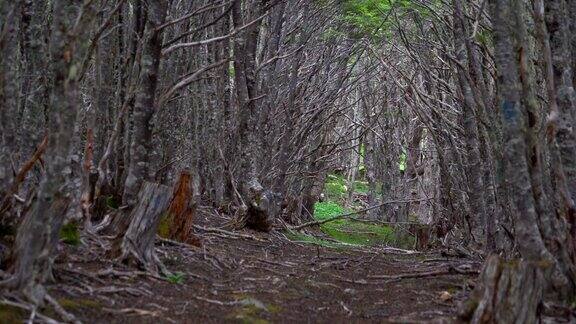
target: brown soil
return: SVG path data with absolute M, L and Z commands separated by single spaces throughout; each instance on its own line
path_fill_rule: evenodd
M 419 278 L 394 278 L 378 279 L 372 277 L 385 275 L 394 276 L 425 272 L 436 272 L 453 267 L 460 269 L 478 270 L 480 263 L 466 259 L 450 258 L 437 253 L 406 254 L 382 248 L 354 248 L 336 249 L 292 242 L 278 232 L 267 234 L 252 232 L 240 232 L 256 239 L 231 237 L 217 233 L 198 233 L 203 247 L 192 247 L 161 242 L 157 243 L 157 252 L 167 267 L 173 272 L 184 273 L 181 281 L 174 275 L 171 282 L 136 272 L 133 268 L 105 259 L 103 249 L 88 248 L 84 246 L 74 248 L 66 247 L 56 265 L 57 284 L 50 286 L 49 290 L 67 310 L 86 323 L 216 323 L 220 322 L 261 323 L 270 322 L 305 323 L 396 322 L 406 323 L 450 320 L 454 318 L 458 302 L 463 300 L 475 275 L 456 273 L 426 276 Z M 205 217 L 199 217 L 208 226 L 216 227 L 215 222 Z M 100 273 L 112 268 L 116 271 L 116 275 Z M 120 271 L 128 273 L 121 276 Z

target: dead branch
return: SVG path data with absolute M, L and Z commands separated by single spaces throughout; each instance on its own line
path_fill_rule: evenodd
M 330 222 L 337 220 L 342 219 L 350 218 L 351 216 L 364 213 L 368 211 L 376 209 L 386 205 L 397 203 L 404 203 L 424 201 L 429 199 L 416 199 L 414 200 L 394 200 L 383 202 L 379 204 L 360 210 L 340 215 L 335 216 L 327 219 L 309 222 L 296 226 L 289 227 L 289 229 L 294 230 L 299 230 L 306 227 L 324 224 Z

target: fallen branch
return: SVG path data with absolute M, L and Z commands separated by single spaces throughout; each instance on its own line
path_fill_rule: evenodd
M 360 210 L 340 215 L 335 216 L 327 219 L 315 221 L 308 222 L 297 226 L 292 226 L 288 229 L 295 230 L 299 230 L 306 227 L 324 224 L 330 222 L 341 219 L 349 218 L 354 215 L 364 213 L 368 211 L 382 207 L 382 206 L 397 203 L 405 203 L 422 201 L 427 199 L 420 199 L 416 200 L 394 200 L 383 202 L 379 204 Z
M 81 322 L 72 314 L 68 312 L 52 297 L 50 295 L 46 294 L 45 298 L 47 302 L 51 305 L 54 311 L 63 319 L 67 322 L 69 323 L 80 324 Z
M 256 237 L 252 235 L 237 233 L 216 228 L 208 228 L 197 225 L 192 226 L 196 229 L 202 230 L 202 231 L 210 233 L 218 233 L 228 235 L 234 237 L 240 238 L 249 239 L 262 242 L 265 242 L 266 240 L 259 238 Z
M 425 272 L 411 273 L 396 275 L 372 275 L 367 278 L 374 279 L 403 279 L 418 278 L 431 277 L 445 275 L 453 275 L 457 274 L 472 275 L 478 275 L 480 271 L 476 270 L 468 270 L 460 269 L 453 267 L 448 267 L 448 268 L 440 270 Z

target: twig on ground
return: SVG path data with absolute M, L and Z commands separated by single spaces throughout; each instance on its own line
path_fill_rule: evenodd
M 469 275 L 475 275 L 479 274 L 479 270 L 465 270 L 452 267 L 448 267 L 447 269 L 438 270 L 434 271 L 423 272 L 402 274 L 398 275 L 371 275 L 367 278 L 376 279 L 401 279 L 418 278 L 438 276 L 445 275 L 454 275 L 458 274 Z
M 202 297 L 196 296 L 194 296 L 195 299 L 209 303 L 218 305 L 223 306 L 234 306 L 239 304 L 239 301 L 225 302 L 217 300 L 214 300 Z
M 240 238 L 249 239 L 261 242 L 266 242 L 267 240 L 256 237 L 252 235 L 247 234 L 237 233 L 217 228 L 208 228 L 201 226 L 197 225 L 193 225 L 194 229 L 198 229 L 208 233 L 215 233 L 224 234 L 229 236 L 232 238 Z

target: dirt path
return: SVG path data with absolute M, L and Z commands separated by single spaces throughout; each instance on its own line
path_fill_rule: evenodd
M 134 272 L 133 268 L 125 268 L 106 260 L 101 254 L 90 254 L 81 247 L 69 249 L 57 265 L 58 284 L 49 288 L 64 307 L 85 323 L 180 323 L 236 322 L 243 323 L 292 322 L 413 322 L 445 319 L 455 316 L 455 304 L 464 297 L 462 290 L 475 276 L 473 272 L 478 269 L 479 263 L 461 259 L 452 259 L 436 254 L 405 254 L 381 248 L 330 248 L 291 242 L 280 233 L 264 234 L 242 232 L 251 235 L 256 239 L 234 238 L 218 233 L 201 233 L 202 247 L 192 248 L 164 243 L 158 244 L 158 252 L 169 269 L 177 274 L 169 278 L 170 282 Z M 114 271 L 105 271 L 113 267 Z

